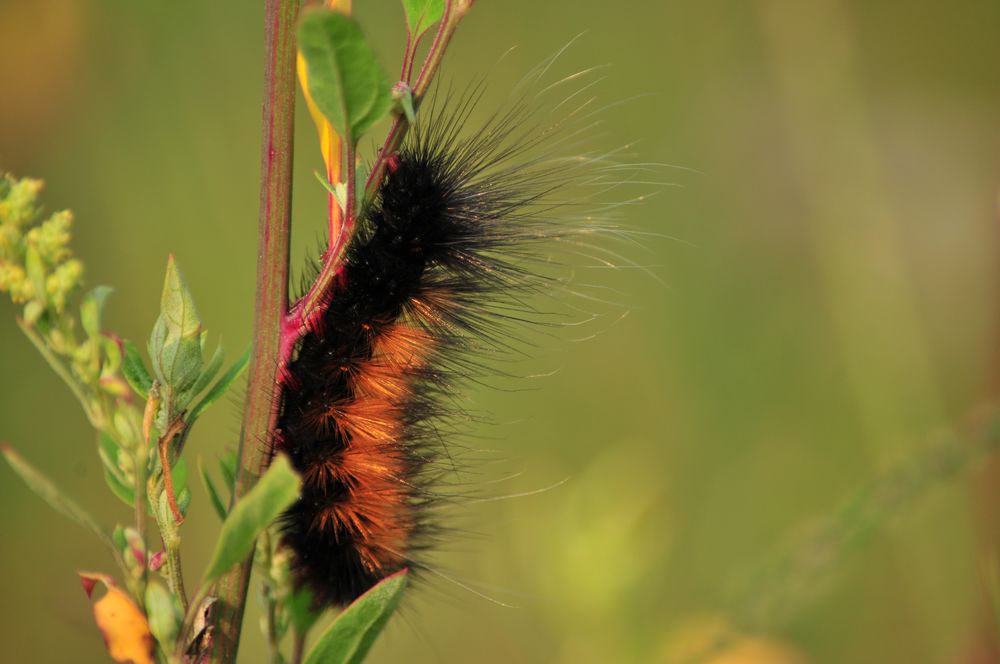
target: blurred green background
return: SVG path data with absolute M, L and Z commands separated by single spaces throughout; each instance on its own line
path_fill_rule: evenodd
M 661 171 L 672 186 L 627 213 L 628 226 L 678 239 L 651 239 L 640 257 L 666 285 L 636 272 L 613 276 L 633 311 L 588 343 L 559 343 L 535 368 L 559 372 L 532 382 L 531 392 L 476 391 L 476 400 L 502 423 L 485 431 L 507 471 L 522 473 L 485 493 L 528 492 L 570 479 L 539 495 L 457 509 L 474 536 L 451 543 L 437 561 L 447 573 L 512 609 L 435 578 L 414 593 L 372 653 L 372 662 L 672 662 L 718 634 L 735 634 L 714 662 L 1000 662 L 984 577 L 996 558 L 1000 472 L 983 463 L 922 493 L 848 556 L 809 550 L 809 536 L 859 487 L 929 446 L 933 435 L 959 419 L 997 385 L 997 197 L 1000 175 L 1000 2 L 915 3 L 898 0 L 681 0 L 620 3 L 479 0 L 453 42 L 443 76 L 461 84 L 486 71 L 509 46 L 518 46 L 492 79 L 486 100 L 502 100 L 517 76 L 584 31 L 563 62 L 568 69 L 611 64 L 599 92 L 603 101 L 632 100 L 608 111 L 601 139 L 607 149 L 635 141 L 638 158 L 693 168 Z M 167 252 L 178 257 L 209 332 L 235 354 L 249 341 L 255 260 L 263 2 L 139 2 L 119 0 L 0 0 L 0 168 L 46 179 L 45 203 L 76 211 L 75 247 L 87 266 L 87 283 L 114 285 L 107 326 L 130 338 L 145 340 L 155 316 Z M 107 657 L 74 571 L 113 569 L 101 546 L 35 498 L 5 466 L 0 469 L 0 568 L 4 575 L 0 635 L 5 661 L 102 662 Z M 0 439 L 8 440 L 109 523 L 129 516 L 104 487 L 92 434 L 75 401 L 15 327 L 10 302 L 0 301 Z M 301 104 L 296 153 L 295 257 L 301 261 L 323 230 L 324 198 L 311 172 L 321 166 L 312 127 Z M 748 583 L 790 547 L 821 575 L 778 574 L 771 591 L 789 599 L 787 620 L 752 624 L 742 612 Z M 356 12 L 392 72 L 401 53 L 402 15 L 396 2 L 356 0 Z M 237 440 L 239 399 L 235 397 L 204 417 L 187 449 L 209 461 Z M 218 525 L 199 486 L 183 534 L 189 584 L 207 561 Z M 258 606 L 251 600 L 240 661 L 264 662 Z

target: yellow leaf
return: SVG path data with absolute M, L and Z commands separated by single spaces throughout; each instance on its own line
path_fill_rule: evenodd
M 309 90 L 308 84 L 307 67 L 300 51 L 297 56 L 297 73 L 310 114 L 317 128 L 320 143 L 320 147 L 326 168 L 327 179 L 332 184 L 336 184 L 340 179 L 341 141 L 340 137 L 315 104 Z M 326 0 L 325 6 L 350 15 L 351 9 L 351 0 Z
M 80 575 L 88 595 L 98 581 L 103 582 L 107 588 L 106 594 L 94 604 L 93 608 L 96 622 L 103 635 L 106 646 L 111 657 L 116 662 L 136 664 L 155 664 L 154 653 L 155 641 L 151 633 L 145 616 L 126 593 L 114 585 L 110 577 L 100 574 L 81 574 Z

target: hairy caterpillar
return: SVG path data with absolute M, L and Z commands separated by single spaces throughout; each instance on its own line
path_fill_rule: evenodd
M 558 240 L 572 245 L 598 228 L 592 221 L 557 219 L 553 212 L 568 205 L 557 196 L 568 184 L 601 183 L 592 171 L 603 159 L 591 155 L 560 158 L 551 155 L 577 133 L 558 124 L 537 131 L 527 104 L 494 116 L 481 131 L 463 134 L 480 90 L 470 96 L 422 109 L 416 127 L 393 158 L 372 202 L 360 215 L 358 229 L 345 250 L 339 278 L 315 330 L 304 336 L 296 358 L 289 364 L 277 430 L 276 449 L 287 454 L 304 479 L 301 497 L 283 516 L 283 543 L 293 551 L 293 569 L 299 583 L 309 585 L 318 604 L 347 604 L 387 576 L 405 567 L 420 569 L 419 554 L 432 542 L 439 527 L 431 515 L 439 496 L 433 487 L 438 476 L 443 423 L 456 414 L 464 379 L 479 373 L 485 356 L 510 346 L 522 321 L 541 318 L 526 298 L 552 289 L 554 278 L 535 268 L 545 263 L 541 243 Z

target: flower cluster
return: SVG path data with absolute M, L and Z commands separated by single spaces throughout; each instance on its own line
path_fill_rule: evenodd
M 72 256 L 69 247 L 72 214 L 68 211 L 56 212 L 43 221 L 36 201 L 43 182 L 33 179 L 19 179 L 3 174 L 0 178 L 0 292 L 7 292 L 15 304 L 24 305 L 22 314 L 25 324 L 33 325 L 46 315 L 58 315 L 64 313 L 68 297 L 81 284 L 83 269 L 82 264 Z

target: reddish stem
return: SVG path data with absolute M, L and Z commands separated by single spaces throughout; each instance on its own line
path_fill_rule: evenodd
M 332 245 L 325 254 L 321 271 L 307 293 L 292 307 L 282 324 L 280 366 L 285 367 L 297 342 L 308 331 L 314 329 L 335 282 L 341 271 L 340 259 L 354 223 L 355 193 L 354 157 L 353 146 L 347 146 L 347 163 L 350 170 L 347 177 L 347 212 L 343 226 L 335 239 L 331 237 Z M 419 104 L 440 64 L 447 46 L 459 22 L 472 5 L 472 0 L 447 0 L 446 7 L 433 42 L 412 91 L 414 107 Z M 396 117 L 384 144 L 377 156 L 365 184 L 363 200 L 371 200 L 385 173 L 389 160 L 398 148 L 409 126 L 406 116 L 400 112 Z M 404 72 L 412 68 L 412 61 L 416 46 L 408 39 L 403 68 Z

